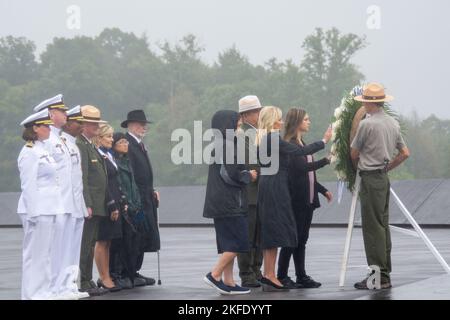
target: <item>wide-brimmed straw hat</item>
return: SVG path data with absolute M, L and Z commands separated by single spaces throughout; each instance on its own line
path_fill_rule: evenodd
M 81 110 L 82 120 L 79 120 L 83 122 L 98 123 L 103 124 L 108 122 L 106 121 L 101 120 L 101 113 L 99 109 L 91 105 L 86 105 L 81 107 Z
M 355 97 L 354 100 L 361 102 L 374 102 L 372 103 L 381 102 L 388 102 L 393 100 L 394 98 L 393 96 L 387 95 L 385 93 L 385 89 L 382 84 L 376 83 L 369 83 L 369 84 L 365 86 L 363 90 L 363 94 Z

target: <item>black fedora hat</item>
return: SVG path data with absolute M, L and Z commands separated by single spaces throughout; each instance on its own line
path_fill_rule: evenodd
M 146 116 L 143 110 L 132 110 L 134 111 L 130 111 L 127 116 L 127 120 L 126 120 L 121 123 L 121 127 L 123 128 L 127 128 L 129 122 L 151 123 L 153 123 L 151 121 L 147 120 Z

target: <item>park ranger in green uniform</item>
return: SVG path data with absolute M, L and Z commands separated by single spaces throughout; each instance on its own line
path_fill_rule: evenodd
M 398 166 L 409 157 L 409 151 L 403 139 L 398 122 L 386 113 L 383 108 L 385 102 L 391 101 L 393 97 L 385 94 L 384 87 L 377 83 L 370 83 L 364 89 L 362 95 L 353 99 L 362 102 L 367 112 L 366 116 L 360 123 L 355 136 L 351 144 L 351 157 L 354 164 L 359 170 L 361 178 L 360 194 L 363 238 L 368 266 L 378 266 L 381 274 L 380 281 L 382 289 L 391 288 L 390 273 L 392 269 L 391 262 L 391 239 L 389 227 L 389 207 L 390 185 L 388 172 Z M 356 289 L 368 289 L 367 282 L 369 277 L 355 284 Z
M 86 292 L 91 296 L 97 296 L 108 292 L 102 288 L 98 288 L 92 279 L 92 275 L 94 252 L 100 219 L 107 215 L 106 210 L 107 176 L 104 160 L 92 142 L 92 139 L 98 135 L 99 129 L 99 125 L 107 122 L 102 120 L 100 110 L 93 106 L 86 105 L 81 107 L 82 124 L 82 134 L 77 138 L 76 143 L 80 151 L 83 183 L 83 194 L 88 213 L 83 229 L 80 258 L 80 274 L 81 282 L 80 291 Z

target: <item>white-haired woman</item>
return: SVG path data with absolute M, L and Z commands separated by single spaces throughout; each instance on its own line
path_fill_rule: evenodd
M 263 250 L 264 270 L 261 281 L 264 291 L 274 291 L 287 290 L 276 277 L 275 268 L 278 247 L 297 247 L 297 234 L 294 216 L 292 210 L 288 181 L 289 155 L 301 156 L 314 153 L 324 148 L 326 143 L 331 139 L 331 127 L 326 131 L 322 140 L 306 146 L 301 146 L 284 141 L 280 136 L 279 132 L 283 125 L 281 108 L 270 106 L 261 110 L 258 121 L 258 133 L 256 141 L 259 151 L 259 156 L 266 154 L 271 161 L 267 163 L 260 162 L 262 170 L 259 181 L 258 198 L 258 213 L 261 219 L 261 246 Z M 278 169 L 276 173 L 270 175 L 264 173 L 263 169 L 271 166 L 274 158 L 278 156 Z

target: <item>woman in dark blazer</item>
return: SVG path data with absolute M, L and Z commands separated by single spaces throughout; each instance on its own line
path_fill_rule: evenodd
M 220 294 L 229 295 L 245 294 L 250 293 L 249 289 L 236 285 L 233 278 L 233 266 L 237 253 L 248 252 L 250 248 L 248 233 L 248 223 L 247 216 L 248 206 L 245 186 L 249 183 L 256 180 L 257 174 L 255 170 L 247 171 L 245 164 L 237 164 L 237 139 L 229 134 L 239 128 L 240 114 L 229 110 L 223 110 L 215 113 L 212 119 L 212 128 L 216 129 L 214 158 L 216 158 L 216 152 L 223 151 L 221 159 L 214 159 L 214 161 L 209 167 L 208 178 L 203 216 L 214 220 L 218 253 L 222 255 L 213 269 L 203 278 L 206 283 L 217 290 Z M 228 163 L 227 154 L 232 152 L 234 155 Z
M 113 281 L 110 274 L 110 253 L 111 241 L 122 237 L 120 213 L 120 203 L 122 196 L 118 179 L 118 167 L 110 151 L 113 144 L 113 128 L 107 124 L 100 125 L 99 135 L 94 139 L 94 143 L 97 147 L 100 154 L 104 158 L 107 175 L 106 209 L 108 216 L 102 218 L 99 223 L 96 247 L 95 258 L 99 273 L 99 278 L 97 282 L 98 286 L 107 289 L 112 292 L 121 290 L 121 287 L 117 286 Z
M 321 285 L 306 274 L 305 267 L 305 248 L 308 237 L 314 210 L 320 206 L 318 193 L 320 193 L 330 201 L 332 200 L 332 194 L 324 187 L 317 180 L 315 171 L 331 163 L 328 158 L 323 158 L 318 161 L 314 161 L 313 155 L 291 155 L 289 158 L 289 168 L 288 172 L 289 182 L 289 188 L 292 206 L 297 229 L 298 243 L 297 248 L 285 247 L 281 249 L 278 261 L 278 268 L 277 277 L 283 285 L 291 289 L 300 288 L 316 288 Z M 302 136 L 309 131 L 310 123 L 309 115 L 303 109 L 295 108 L 291 108 L 288 112 L 286 118 L 285 132 L 283 139 L 288 142 L 303 146 L 305 145 Z M 290 259 L 293 254 L 296 274 L 296 282 L 294 283 L 288 276 L 288 270 Z
M 259 179 L 258 194 L 258 212 L 261 223 L 261 236 L 260 240 L 264 258 L 264 274 L 261 280 L 263 291 L 276 291 L 288 289 L 276 278 L 275 269 L 278 247 L 297 247 L 297 230 L 291 204 L 288 178 L 289 156 L 303 156 L 314 153 L 324 148 L 331 137 L 331 129 L 327 130 L 322 141 L 316 142 L 306 146 L 301 146 L 287 142 L 281 139 L 279 132 L 282 126 L 282 110 L 276 107 L 270 106 L 262 109 L 259 116 L 258 125 L 259 130 L 256 141 L 259 149 L 259 156 L 261 167 L 261 175 Z M 275 167 L 276 160 L 278 160 L 278 170 L 271 174 L 265 172 L 265 168 Z M 269 158 L 270 163 L 263 163 L 265 152 Z

